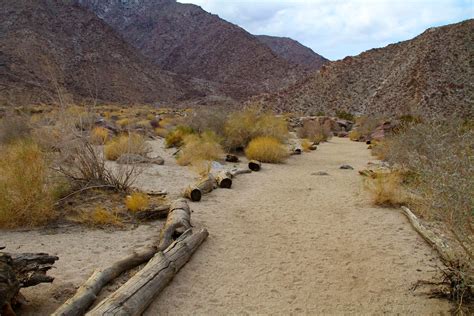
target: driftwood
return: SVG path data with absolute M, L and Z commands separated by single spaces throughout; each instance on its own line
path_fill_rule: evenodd
M 96 270 L 88 280 L 79 288 L 74 296 L 68 300 L 51 315 L 56 316 L 62 315 L 67 316 L 76 316 L 83 315 L 94 302 L 97 296 L 105 285 L 106 285 L 124 272 L 133 268 L 151 259 L 157 253 L 157 248 L 152 246 L 147 246 L 136 250 L 131 254 L 114 263 L 105 269 Z
M 302 153 L 302 148 L 300 147 L 292 147 L 290 151 L 290 154 L 293 155 L 301 155 Z
M 261 168 L 261 162 L 260 162 L 256 160 L 252 160 L 250 161 L 249 161 L 248 165 L 250 170 L 258 172 Z
M 15 315 L 11 308 L 11 304 L 16 302 L 21 296 L 20 289 L 37 285 L 41 283 L 49 283 L 53 282 L 54 278 L 45 274 L 51 269 L 58 257 L 49 255 L 44 253 L 28 253 L 16 254 L 0 253 L 0 313 L 7 314 Z
M 150 220 L 163 219 L 167 217 L 170 209 L 170 205 L 153 205 L 147 209 L 143 211 L 137 212 L 135 212 L 134 217 L 139 220 Z
M 158 250 L 162 251 L 172 244 L 174 240 L 173 237 L 182 233 L 187 230 L 191 227 L 190 219 L 191 213 L 189 206 L 186 200 L 182 199 L 178 199 L 171 204 L 167 219 L 165 224 L 161 231 L 160 235 L 160 239 L 159 243 Z
M 201 244 L 208 236 L 207 230 L 203 229 L 194 233 L 190 229 L 182 235 L 163 252 L 159 252 L 150 260 L 146 266 L 115 292 L 88 313 L 86 315 L 92 316 L 105 315 L 141 315 L 153 300 L 157 294 L 161 292 L 177 273 L 189 260 L 193 254 Z
M 230 189 L 232 185 L 232 176 L 230 172 L 225 170 L 222 170 L 215 175 L 216 182 L 218 186 L 217 187 Z
M 439 237 L 433 232 L 422 225 L 416 216 L 411 211 L 411 210 L 404 206 L 401 207 L 403 213 L 405 214 L 412 226 L 422 237 L 425 241 L 433 247 L 439 254 L 443 262 L 447 263 L 450 262 L 454 262 L 455 258 L 453 251 L 446 242 Z
M 216 180 L 212 174 L 210 174 L 204 178 L 194 185 L 193 185 L 189 187 L 185 190 L 184 196 L 194 202 L 197 202 L 201 200 L 202 195 L 206 194 L 210 192 L 216 188 Z
M 229 172 L 232 177 L 234 177 L 241 174 L 247 174 L 253 172 L 249 169 L 244 169 L 236 168 L 229 171 Z

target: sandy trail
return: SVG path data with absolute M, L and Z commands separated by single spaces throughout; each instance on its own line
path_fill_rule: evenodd
M 357 169 L 364 167 L 371 158 L 365 145 L 335 138 L 315 152 L 292 158 L 284 165 L 265 165 L 263 172 L 240 176 L 235 182 L 232 190 L 218 190 L 205 197 L 204 202 L 192 204 L 194 225 L 208 227 L 210 237 L 148 310 L 147 315 L 165 314 L 289 314 L 293 313 L 314 314 L 375 314 L 390 313 L 413 314 L 441 314 L 449 309 L 449 303 L 411 293 L 410 288 L 418 279 L 428 279 L 434 275 L 432 266 L 439 263 L 436 255 L 415 232 L 398 210 L 373 208 L 363 190 Z M 352 165 L 356 170 L 340 170 L 339 166 L 346 163 Z M 310 175 L 318 171 L 327 171 L 329 176 Z

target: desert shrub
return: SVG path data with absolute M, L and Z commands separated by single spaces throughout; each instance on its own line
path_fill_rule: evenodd
M 117 214 L 107 210 L 106 208 L 98 207 L 93 210 L 88 212 L 83 212 L 80 217 L 81 222 L 85 223 L 92 226 L 104 227 L 109 226 L 123 226 L 121 219 L 117 215 Z
M 366 179 L 365 185 L 371 194 L 373 203 L 378 206 L 391 207 L 397 207 L 405 204 L 407 200 L 402 187 L 402 183 L 403 179 L 400 173 L 396 172 L 388 172 L 384 173 L 377 173 L 375 177 L 369 178 Z
M 138 134 L 132 134 L 128 135 L 123 135 L 116 138 L 109 142 L 105 147 L 104 152 L 106 159 L 111 160 L 117 160 L 121 155 L 126 154 L 134 154 L 145 155 L 150 152 L 150 146 L 146 142 L 144 137 Z
M 129 211 L 134 212 L 143 211 L 147 209 L 149 205 L 149 198 L 146 194 L 138 192 L 135 192 L 130 195 L 126 197 L 125 202 L 126 206 Z
M 123 129 L 124 128 L 129 127 L 127 126 L 131 125 L 131 120 L 127 118 L 123 118 L 118 120 L 117 119 L 116 123 L 119 127 Z
M 361 116 L 356 119 L 356 123 L 353 129 L 349 134 L 349 138 L 352 140 L 357 141 L 361 139 L 369 136 L 383 121 L 383 117 L 375 115 L 370 116 Z
M 18 115 L 9 115 L 0 120 L 0 144 L 6 144 L 30 137 L 32 129 L 29 119 L 27 117 Z
M 188 165 L 194 162 L 199 161 L 205 161 L 216 160 L 223 155 L 223 151 L 218 138 L 214 133 L 209 131 L 204 133 L 200 135 L 195 134 L 187 135 L 184 139 L 184 145 L 180 154 L 177 160 L 178 164 L 183 165 Z
M 277 117 L 270 113 L 264 113 L 257 108 L 249 108 L 241 112 L 236 112 L 230 115 L 228 120 L 225 125 L 225 145 L 227 149 L 232 150 L 243 148 L 247 146 L 252 139 L 259 137 L 272 137 L 282 142 L 288 138 L 288 130 L 286 121 L 282 117 Z
M 6 146 L 0 153 L 0 227 L 9 227 L 32 226 L 44 224 L 55 216 L 53 207 L 54 199 L 54 184 L 50 183 L 49 178 L 49 166 L 46 158 L 38 145 L 30 141 L 19 141 Z
M 158 127 L 159 128 L 155 128 L 155 131 L 154 129 L 156 135 L 163 138 L 166 138 L 167 134 L 168 136 L 169 131 L 167 129 Z
M 273 163 L 280 163 L 284 161 L 289 155 L 288 149 L 276 138 L 270 137 L 264 136 L 266 137 L 258 137 L 254 139 L 250 142 L 245 150 L 245 153 L 248 159 L 254 159 L 262 162 Z
M 396 165 L 403 169 L 410 170 L 414 176 L 410 189 L 421 198 L 422 203 L 413 206 L 431 218 L 443 221 L 472 259 L 473 253 L 472 233 L 474 229 L 473 225 L 474 185 L 474 132 L 473 128 L 466 128 L 462 119 L 440 119 L 407 126 L 400 132 L 387 139 L 384 143 L 386 159 L 391 163 Z
M 307 139 L 302 139 L 300 143 L 302 148 L 304 152 L 309 152 L 312 150 L 310 149 L 313 144 L 312 142 L 311 142 Z
M 95 186 L 106 186 L 121 191 L 127 191 L 134 182 L 136 178 L 140 173 L 140 169 L 133 167 L 121 166 L 114 170 L 107 168 L 105 158 L 98 148 L 91 144 L 86 137 L 68 140 L 62 143 L 60 150 L 61 160 L 58 165 L 59 171 L 70 180 L 73 186 L 81 188 Z M 118 150 L 114 148 L 114 155 Z M 124 145 L 121 146 L 128 148 Z
M 197 160 L 199 161 L 193 161 L 190 165 L 191 170 L 197 174 L 202 178 L 207 177 L 211 171 L 212 167 L 212 163 L 209 161 L 201 160 Z
M 345 111 L 341 110 L 339 112 L 337 109 L 336 114 L 336 115 L 338 118 L 350 121 L 354 121 L 355 119 L 354 115 Z
M 92 143 L 98 145 L 102 145 L 106 143 L 109 137 L 109 132 L 106 128 L 102 127 L 95 127 L 91 132 L 90 138 Z
M 168 147 L 178 147 L 183 145 L 184 138 L 188 135 L 192 134 L 195 132 L 194 131 L 191 127 L 187 126 L 180 125 L 175 128 L 170 132 L 167 134 L 165 139 L 167 148 Z
M 326 141 L 332 137 L 332 133 L 331 128 L 330 121 L 327 120 L 322 123 L 318 120 L 307 120 L 303 122 L 303 126 L 297 130 L 297 135 L 301 138 L 308 139 L 313 142 L 319 143 L 320 142 Z
M 224 130 L 226 122 L 228 115 L 228 110 L 224 108 L 220 107 L 216 107 L 212 108 L 203 108 L 197 109 L 189 113 L 185 120 L 185 125 L 191 127 L 194 131 L 198 133 L 202 133 L 207 131 L 211 131 L 220 136 L 224 136 Z

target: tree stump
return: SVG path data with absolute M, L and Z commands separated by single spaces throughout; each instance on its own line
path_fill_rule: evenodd
M 217 185 L 221 188 L 225 188 L 230 189 L 232 185 L 232 176 L 229 171 L 223 170 L 219 172 L 218 172 L 215 177 Z
M 250 161 L 249 161 L 248 165 L 250 170 L 257 172 L 261 169 L 261 162 L 260 162 L 256 160 L 252 160 Z
M 202 195 L 206 194 L 210 192 L 216 188 L 216 180 L 212 174 L 210 174 L 204 178 L 197 183 L 187 188 L 184 193 L 184 196 L 194 202 L 197 202 L 201 200 Z

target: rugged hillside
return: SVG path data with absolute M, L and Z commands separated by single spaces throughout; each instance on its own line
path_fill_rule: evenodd
M 280 93 L 263 96 L 263 102 L 280 111 L 299 111 L 309 113 L 316 113 L 320 111 L 333 112 L 338 109 L 356 113 L 380 112 L 393 114 L 425 112 L 449 114 L 454 110 L 474 117 L 474 20 L 468 20 L 461 23 L 429 29 L 422 34 L 411 40 L 390 45 L 384 48 L 370 50 L 354 57 L 347 57 L 343 60 L 326 64 L 311 78 Z
M 263 35 L 258 35 L 257 38 L 263 43 L 272 49 L 273 52 L 284 59 L 290 62 L 301 66 L 307 69 L 312 71 L 320 69 L 325 63 L 329 62 L 329 60 L 315 53 L 313 50 L 290 38 L 282 37 L 278 37 Z
M 57 101 L 59 96 L 75 99 L 96 98 L 100 100 L 123 102 L 157 102 L 202 96 L 201 84 L 195 85 L 177 76 L 160 70 L 119 37 L 114 30 L 93 14 L 78 6 L 68 5 L 59 0 L 3 0 L 0 5 L 0 103 L 14 104 Z M 192 89 L 190 85 L 200 87 L 200 92 Z
M 262 92 L 269 92 L 289 85 L 304 76 L 305 72 L 274 54 L 270 48 L 263 44 L 254 36 L 237 26 L 227 22 L 195 5 L 178 3 L 173 0 L 120 0 L 75 0 L 80 4 L 90 9 L 115 29 L 123 38 L 164 69 L 182 74 L 226 84 L 228 85 L 227 92 L 238 98 Z

